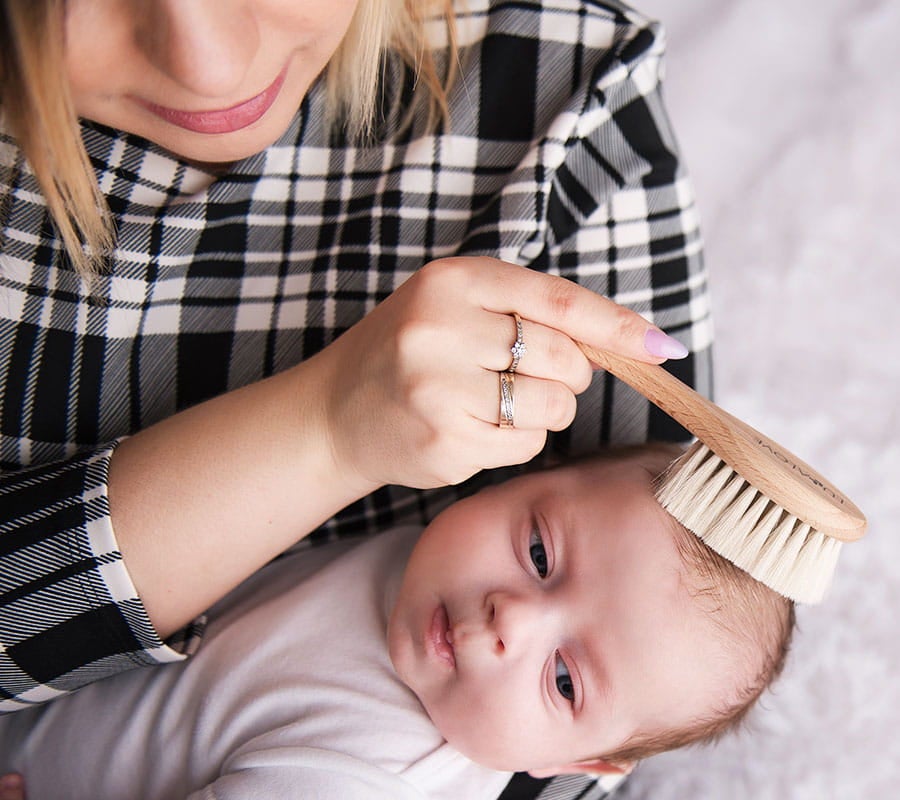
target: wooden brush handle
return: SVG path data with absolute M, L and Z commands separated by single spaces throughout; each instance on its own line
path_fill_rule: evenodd
M 659 366 L 631 360 L 578 343 L 589 360 L 625 382 L 686 428 L 744 479 L 771 500 L 818 531 L 842 541 L 853 541 L 865 534 L 866 518 L 855 504 L 821 475 L 786 449 L 702 396 Z

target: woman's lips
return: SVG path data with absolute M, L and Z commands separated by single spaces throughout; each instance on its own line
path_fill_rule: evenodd
M 455 668 L 456 662 L 454 649 L 448 638 L 449 620 L 446 607 L 442 603 L 434 612 L 427 634 L 426 641 L 429 648 L 437 658 L 446 663 L 450 668 Z
M 213 134 L 230 133 L 247 127 L 261 118 L 270 108 L 279 94 L 287 74 L 287 65 L 270 86 L 254 97 L 226 109 L 206 111 L 186 111 L 174 109 L 138 99 L 138 102 L 157 116 L 174 125 L 196 133 Z

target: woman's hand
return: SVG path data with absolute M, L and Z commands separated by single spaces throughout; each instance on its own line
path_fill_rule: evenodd
M 525 462 L 542 449 L 548 431 L 566 428 L 574 418 L 577 394 L 588 388 L 593 368 L 575 344 L 577 340 L 639 360 L 656 363 L 687 352 L 639 315 L 571 281 L 485 257 L 441 259 L 426 266 L 323 352 L 332 362 L 328 407 L 329 429 L 337 461 L 374 485 L 394 483 L 421 488 L 460 482 L 481 469 Z M 514 429 L 500 429 L 500 373 L 510 368 L 517 329 L 511 312 L 520 314 L 526 351 L 517 367 L 514 386 Z

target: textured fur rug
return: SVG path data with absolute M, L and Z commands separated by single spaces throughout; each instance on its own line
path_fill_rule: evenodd
M 635 0 L 641 10 L 665 23 L 669 44 L 667 99 L 686 161 L 694 176 L 712 275 L 716 333 L 717 402 L 797 453 L 843 489 L 869 516 L 869 534 L 861 543 L 845 547 L 831 592 L 823 605 L 799 609 L 800 628 L 786 673 L 752 716 L 747 731 L 713 746 L 668 754 L 643 763 L 620 796 L 624 800 L 768 800 L 886 800 L 900 796 L 900 383 L 900 135 L 897 131 L 900 114 L 900 3 L 889 0 Z

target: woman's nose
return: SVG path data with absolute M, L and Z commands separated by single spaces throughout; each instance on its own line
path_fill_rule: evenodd
M 153 65 L 179 85 L 197 95 L 212 98 L 228 98 L 238 102 L 246 98 L 229 96 L 239 89 L 260 46 L 260 31 L 250 3 L 245 0 L 158 0 L 144 8 L 136 22 L 136 36 L 138 45 Z

